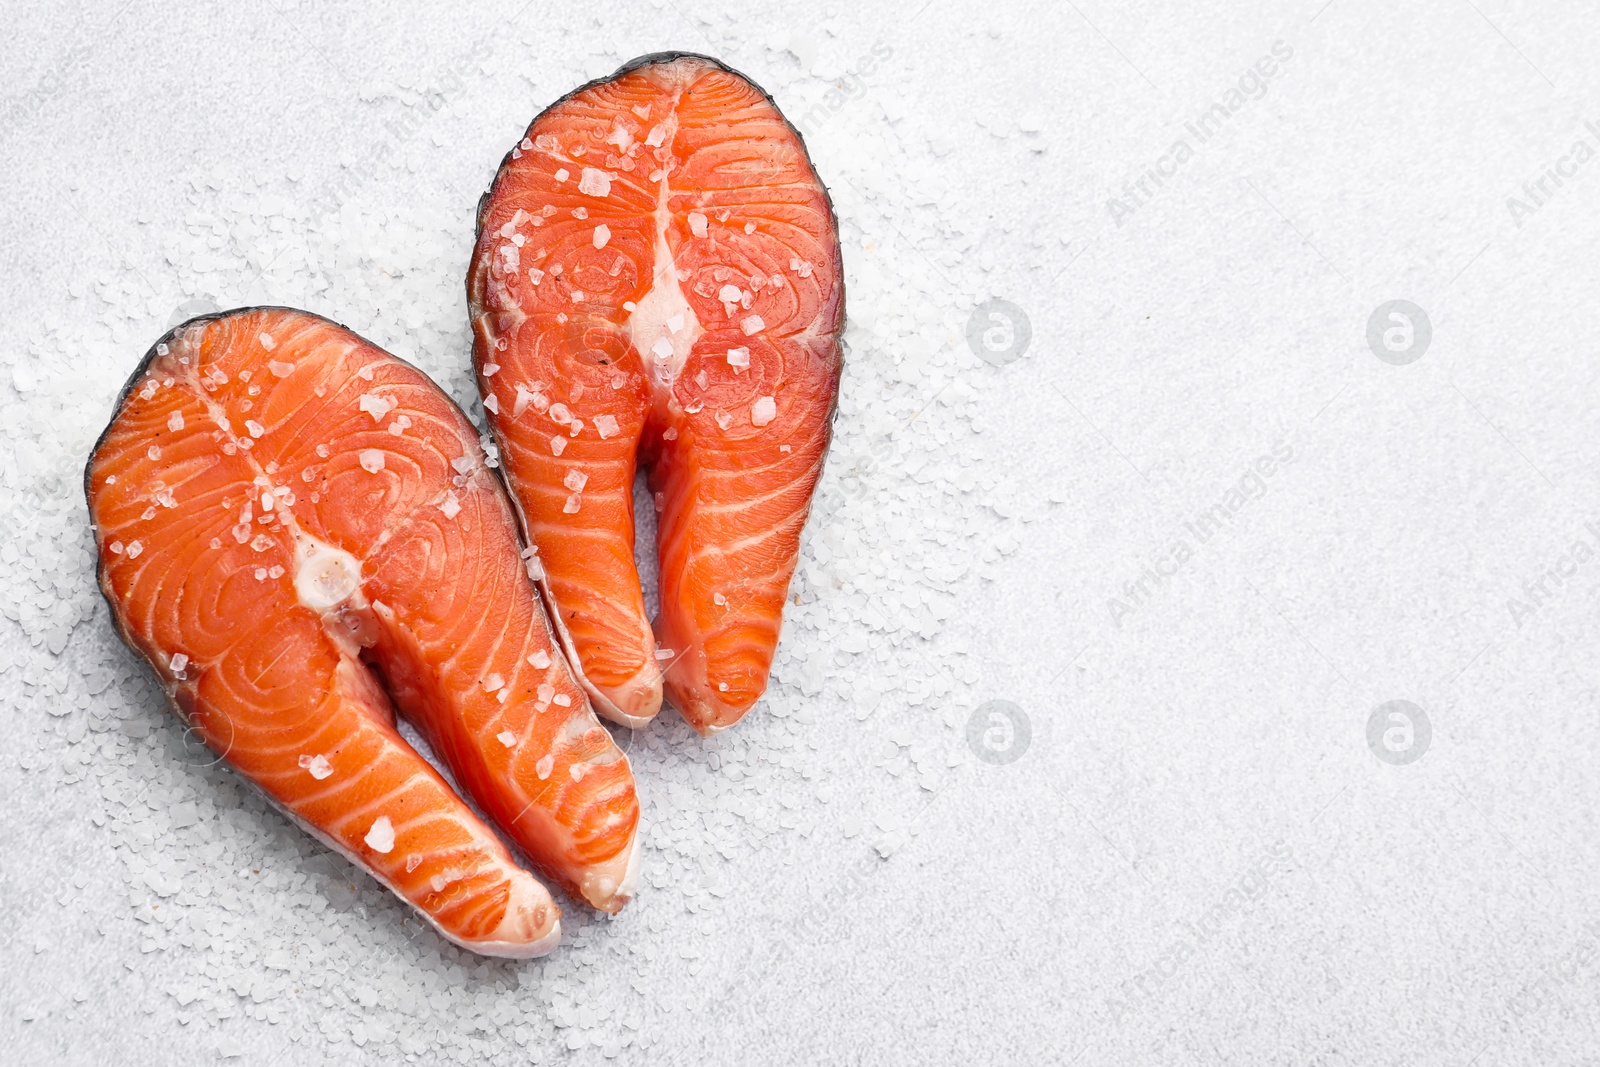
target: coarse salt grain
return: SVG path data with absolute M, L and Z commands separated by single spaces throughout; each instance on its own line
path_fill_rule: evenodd
M 498 741 L 505 747 L 509 749 L 515 745 L 516 741 L 516 736 L 509 730 L 505 730 L 496 735 Z
M 359 454 L 359 462 L 361 467 L 369 473 L 377 473 L 385 468 L 385 455 L 381 450 L 370 448 L 362 450 Z
M 527 662 L 536 669 L 543 670 L 548 669 L 551 665 L 552 661 L 548 653 L 543 650 L 540 650 L 527 657 Z
M 325 755 L 321 754 L 311 755 L 303 754 L 298 757 L 298 765 L 309 773 L 315 780 L 324 780 L 331 776 L 333 772 L 332 765 Z
M 385 815 L 378 818 L 373 824 L 364 839 L 366 845 L 380 854 L 386 854 L 392 851 L 395 843 L 395 832 L 390 819 Z
M 536 761 L 535 768 L 538 779 L 542 781 L 548 779 L 553 771 L 554 761 L 553 755 L 547 754 Z
M 762 396 L 756 400 L 751 409 L 751 421 L 754 426 L 761 427 L 768 425 L 776 418 L 777 410 L 774 396 Z

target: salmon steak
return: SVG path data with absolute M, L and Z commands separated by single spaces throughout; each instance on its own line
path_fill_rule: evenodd
M 262 308 L 201 317 L 165 335 L 130 380 L 87 466 L 86 489 L 98 547 L 99 581 L 124 640 L 151 664 L 182 721 L 305 830 L 354 862 L 419 911 L 449 940 L 481 954 L 520 957 L 543 955 L 559 942 L 561 912 L 540 880 L 518 863 L 499 836 L 396 729 L 395 711 L 414 726 L 476 805 L 553 882 L 597 908 L 614 912 L 627 902 L 636 879 L 638 803 L 628 761 L 596 719 L 544 616 L 510 503 L 467 418 L 424 373 L 332 322 L 297 310 Z
M 840 379 L 843 279 L 835 216 L 799 136 L 767 95 L 742 75 L 707 57 L 673 53 L 645 56 L 563 98 L 538 116 L 504 161 L 479 207 L 477 241 L 467 283 L 479 390 L 511 487 L 542 565 L 541 588 L 558 634 L 599 713 L 628 726 L 643 725 L 667 699 L 703 735 L 737 723 L 765 691 L 806 518 L 827 450 Z M 640 462 L 647 471 L 657 516 L 660 608 L 652 628 L 635 563 L 633 485 Z

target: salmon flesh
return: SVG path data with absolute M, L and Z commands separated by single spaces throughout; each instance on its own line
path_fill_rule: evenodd
M 477 245 L 467 281 L 479 388 L 512 488 L 542 565 L 541 587 L 561 638 L 600 714 L 633 727 L 650 720 L 666 697 L 699 732 L 710 734 L 739 720 L 765 691 L 806 516 L 828 447 L 840 376 L 843 284 L 836 220 L 799 135 L 764 92 L 738 73 L 704 56 L 665 54 L 644 57 L 564 98 L 538 116 L 504 162 L 479 208 Z M 634 557 L 633 481 L 642 460 L 658 514 L 660 614 L 649 623 Z
M 628 761 L 595 718 L 543 614 L 518 537 L 514 511 L 467 418 L 426 375 L 329 320 L 289 309 L 263 308 L 203 317 L 169 332 L 130 380 L 88 464 L 86 488 L 98 546 L 100 583 L 125 641 L 148 660 L 187 726 L 305 829 L 355 862 L 423 914 L 445 937 L 480 954 L 538 956 L 559 942 L 559 909 L 540 880 L 519 865 L 497 835 L 395 729 L 395 709 L 417 728 L 476 804 L 553 882 L 598 908 L 614 912 L 630 897 L 636 874 L 638 804 Z

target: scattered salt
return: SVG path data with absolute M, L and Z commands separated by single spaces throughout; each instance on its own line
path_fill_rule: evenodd
M 380 449 L 370 448 L 362 450 L 359 454 L 359 462 L 361 467 L 369 473 L 377 473 L 385 468 L 385 455 Z

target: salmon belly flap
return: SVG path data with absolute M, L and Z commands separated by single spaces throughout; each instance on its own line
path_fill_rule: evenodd
M 844 285 L 835 218 L 799 136 L 760 88 L 712 59 L 676 54 L 646 57 L 571 94 L 538 116 L 504 163 L 479 208 L 478 241 L 467 280 L 478 384 L 506 473 L 539 559 L 541 590 L 597 711 L 623 724 L 641 726 L 668 700 L 700 732 L 710 734 L 739 720 L 765 691 L 804 524 L 828 446 L 840 375 Z M 651 626 L 635 565 L 632 484 L 639 463 L 646 465 L 657 517 L 661 610 Z
M 287 309 L 253 309 L 195 320 L 166 336 L 131 381 L 88 464 L 86 487 L 98 545 L 100 582 L 125 641 L 148 660 L 189 727 L 298 823 L 367 870 L 460 945 L 489 955 L 538 956 L 558 943 L 560 910 L 540 880 L 520 866 L 498 836 L 395 729 L 396 710 L 417 728 L 485 814 L 554 882 L 597 907 L 615 911 L 632 895 L 638 807 L 628 762 L 596 721 L 550 630 L 527 572 L 511 507 L 466 418 L 426 375 L 330 321 Z

